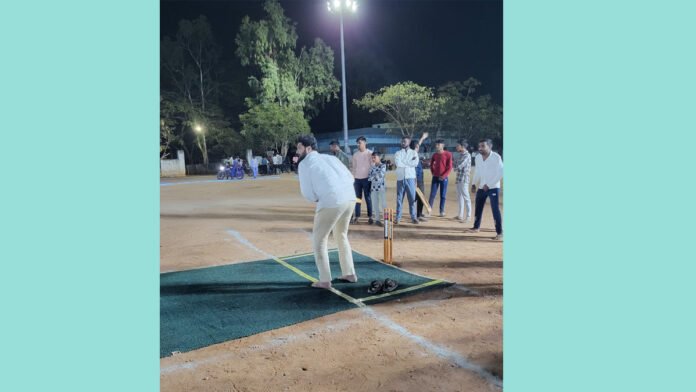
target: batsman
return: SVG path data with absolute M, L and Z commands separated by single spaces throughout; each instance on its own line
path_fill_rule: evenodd
M 351 247 L 348 238 L 348 232 L 351 218 L 356 200 L 355 191 L 353 186 L 354 180 L 350 171 L 335 156 L 320 154 L 316 151 L 317 145 L 316 139 L 310 135 L 304 135 L 297 138 L 298 171 L 301 192 L 304 198 L 309 201 L 317 204 L 314 219 L 313 234 L 313 248 L 316 266 L 319 272 L 319 281 L 312 283 L 313 287 L 329 289 L 332 281 L 328 253 L 328 236 L 332 232 L 337 243 L 339 252 L 339 258 L 342 274 L 338 279 L 350 282 L 356 282 L 357 278 L 354 266 Z

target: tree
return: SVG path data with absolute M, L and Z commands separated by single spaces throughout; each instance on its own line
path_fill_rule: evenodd
M 435 117 L 434 123 L 439 124 L 442 133 L 454 138 L 463 138 L 473 141 L 486 137 L 496 139 L 502 137 L 502 107 L 494 103 L 489 95 L 476 96 L 476 89 L 482 84 L 474 78 L 470 78 L 462 82 L 449 82 L 438 88 L 437 96 L 443 99 L 444 104 Z
M 257 21 L 251 20 L 248 16 L 244 17 L 235 41 L 237 45 L 236 53 L 242 65 L 251 68 L 252 74 L 248 80 L 254 95 L 246 100 L 248 110 L 239 117 L 242 123 L 242 134 L 266 146 L 274 146 L 285 155 L 291 138 L 298 134 L 309 130 L 308 119 L 316 115 L 325 103 L 336 97 L 340 84 L 333 74 L 333 50 L 319 39 L 315 39 L 313 46 L 308 49 L 304 47 L 296 54 L 297 35 L 294 23 L 284 15 L 283 9 L 276 0 L 268 0 L 264 2 L 265 17 Z
M 411 81 L 407 81 L 384 87 L 375 93 L 369 92 L 360 99 L 354 100 L 354 104 L 361 108 L 366 109 L 371 113 L 376 112 L 381 112 L 385 114 L 385 120 L 394 123 L 401 131 L 402 135 L 412 137 L 419 130 L 430 129 L 432 125 L 431 119 L 445 101 L 441 97 L 435 97 L 431 88 L 419 85 Z
M 242 133 L 254 146 L 261 147 L 272 147 L 281 152 L 282 157 L 287 154 L 289 141 L 302 134 L 309 133 L 310 129 L 307 121 L 303 116 L 302 112 L 288 106 L 282 106 L 269 102 L 251 105 L 249 111 L 241 115 L 240 118 L 244 125 Z
M 169 79 L 168 81 L 174 86 L 181 98 L 176 102 L 189 106 L 181 112 L 187 117 L 185 122 L 191 125 L 195 122 L 200 126 L 212 120 L 208 118 L 211 112 L 215 111 L 214 104 L 217 98 L 219 84 L 218 79 L 219 68 L 218 64 L 220 52 L 206 17 L 202 15 L 192 21 L 181 19 L 175 39 L 166 36 L 161 43 L 161 61 L 162 67 Z M 208 164 L 208 153 L 205 133 L 201 133 L 196 139 L 196 144 L 202 153 L 204 163 Z

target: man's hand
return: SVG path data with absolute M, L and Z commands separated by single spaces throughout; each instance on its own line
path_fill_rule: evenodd
M 490 188 L 486 185 L 484 185 L 483 190 L 487 192 L 489 189 Z

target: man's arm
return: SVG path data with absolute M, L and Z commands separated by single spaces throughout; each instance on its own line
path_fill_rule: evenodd
M 404 167 L 406 166 L 404 162 L 405 154 L 402 152 L 405 150 L 400 150 L 395 153 L 395 162 L 394 162 L 397 168 Z
M 414 168 L 418 166 L 419 162 L 419 158 L 417 153 L 413 150 L 408 150 L 409 152 L 408 154 L 404 154 L 407 159 L 405 159 L 405 166 L 412 167 Z M 410 159 L 409 155 L 411 155 Z
M 452 154 L 446 154 L 445 159 L 445 170 L 442 176 L 443 179 L 447 178 L 451 172 L 452 170 L 453 164 L 452 160 L 453 160 Z
M 318 202 L 318 198 L 313 189 L 312 179 L 307 166 L 303 171 L 298 168 L 300 181 L 301 193 L 305 199 L 311 202 Z
M 351 158 L 351 163 L 350 170 L 351 174 L 355 179 L 355 172 L 357 164 L 356 154 L 354 153 Z
M 475 191 L 477 187 L 480 180 L 480 167 L 481 167 L 479 162 L 477 162 L 476 165 L 476 170 L 474 171 L 474 175 L 472 181 L 472 191 L 476 192 Z M 474 159 L 478 160 L 478 156 Z
M 492 187 L 501 180 L 503 175 L 503 164 L 502 160 L 499 156 L 495 158 L 497 161 L 495 167 L 496 169 L 495 174 L 489 184 L 485 184 L 490 188 Z

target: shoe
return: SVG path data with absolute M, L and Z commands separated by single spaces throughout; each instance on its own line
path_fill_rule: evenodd
M 395 225 L 399 225 L 400 224 L 400 220 L 396 220 L 394 223 Z
M 350 224 L 356 224 L 358 223 L 358 219 L 357 217 L 353 217 L 350 222 Z
M 496 235 L 493 239 L 495 241 L 503 241 L 503 235 L 501 234 Z
M 420 223 L 418 219 L 412 219 L 412 223 L 414 224 L 418 224 Z
M 480 229 L 474 227 L 474 228 L 469 229 L 468 233 L 469 232 L 472 233 L 476 233 L 480 232 Z
M 375 221 L 371 218 L 369 218 L 368 223 L 368 224 L 372 225 L 374 222 Z
M 389 278 L 387 278 L 382 285 L 382 292 L 388 293 L 394 291 L 398 286 L 398 282 Z
M 465 221 L 464 220 L 462 217 L 456 216 L 451 219 L 461 222 Z
M 383 227 L 383 223 L 382 222 L 378 220 L 378 221 L 375 222 L 375 226 L 376 225 L 380 227 Z
M 418 217 L 418 220 L 421 222 L 426 222 L 429 220 L 425 217 L 423 216 L 419 216 L 421 217 Z
M 439 215 L 439 217 L 445 217 L 446 216 L 444 212 L 441 212 Z

